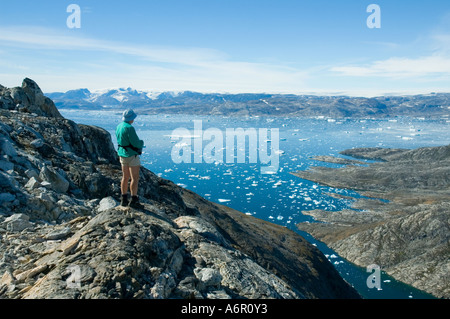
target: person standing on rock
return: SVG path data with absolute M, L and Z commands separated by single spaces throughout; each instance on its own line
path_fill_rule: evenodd
M 122 121 L 116 128 L 116 136 L 119 148 L 118 153 L 122 167 L 122 172 L 123 174 L 121 182 L 121 206 L 128 206 L 132 208 L 142 208 L 142 206 L 139 202 L 138 191 L 139 176 L 141 163 L 140 158 L 144 145 L 144 141 L 140 140 L 132 124 L 137 116 L 133 110 L 129 109 L 129 110 L 124 111 Z M 131 179 L 130 187 L 131 201 L 128 200 L 128 184 Z

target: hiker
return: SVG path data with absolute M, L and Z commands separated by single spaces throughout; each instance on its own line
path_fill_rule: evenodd
M 137 135 L 135 129 L 132 125 L 137 115 L 132 109 L 124 111 L 122 121 L 116 128 L 116 136 L 119 148 L 118 149 L 118 153 L 122 167 L 122 172 L 123 174 L 121 182 L 121 206 L 128 206 L 132 208 L 142 208 L 142 206 L 139 202 L 138 191 L 139 176 L 141 163 L 140 158 L 144 145 L 144 141 L 140 140 Z M 131 201 L 128 200 L 128 184 L 131 178 L 130 189 Z

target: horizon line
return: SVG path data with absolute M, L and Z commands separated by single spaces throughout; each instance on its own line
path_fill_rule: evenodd
M 366 90 L 359 90 L 362 92 L 366 91 L 366 94 L 362 93 L 360 94 L 355 91 L 351 92 L 326 90 L 322 91 L 300 91 L 296 92 L 292 91 L 288 92 L 289 91 L 247 91 L 237 92 L 222 90 L 224 91 L 216 90 L 190 90 L 181 89 L 163 90 L 141 89 L 136 89 L 132 87 L 124 87 L 113 87 L 97 89 L 90 89 L 86 87 L 82 88 L 72 89 L 65 91 L 60 91 L 44 92 L 44 94 L 53 94 L 60 93 L 65 94 L 71 91 L 83 90 L 87 90 L 91 93 L 105 93 L 114 90 L 128 90 L 128 89 L 142 93 L 151 93 L 155 94 L 172 93 L 180 94 L 188 92 L 203 94 L 213 94 L 230 95 L 251 94 L 284 95 L 307 96 L 315 96 L 319 97 L 323 96 L 330 97 L 337 96 L 357 98 L 370 98 L 387 97 L 410 96 L 429 95 L 450 94 L 450 91 L 433 90 L 429 89 L 428 90 L 402 91 L 395 92 L 373 93 L 368 94 Z

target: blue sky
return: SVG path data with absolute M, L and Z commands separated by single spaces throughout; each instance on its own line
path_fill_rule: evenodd
M 450 92 L 450 1 L 378 0 L 303 1 L 299 0 L 148 0 L 106 1 L 102 0 L 40 1 L 23 0 L 3 2 L 0 14 L 0 84 L 9 87 L 20 85 L 23 78 L 29 77 L 35 80 L 45 92 L 65 91 L 84 87 L 92 90 L 123 87 L 154 91 L 247 92 L 337 94 L 368 96 L 387 94 L 408 94 L 438 92 Z M 370 4 L 378 4 L 381 10 L 381 28 L 368 28 L 366 20 L 372 14 L 365 11 Z M 66 23 L 69 15 L 67 8 L 71 3 L 80 6 L 81 28 L 69 28 Z

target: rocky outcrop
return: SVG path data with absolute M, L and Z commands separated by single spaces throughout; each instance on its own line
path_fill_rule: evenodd
M 17 110 L 17 111 L 33 113 L 41 116 L 45 116 L 62 118 L 62 117 L 52 100 L 44 95 L 40 88 L 32 79 L 27 78 L 23 80 L 22 86 L 9 89 L 2 86 L 0 86 L 0 109 Z
M 326 243 L 343 257 L 363 268 L 375 263 L 395 278 L 441 298 L 450 298 L 450 283 L 448 277 L 450 266 L 450 225 L 449 221 L 450 201 L 450 146 L 443 147 L 421 148 L 416 150 L 369 148 L 347 150 L 341 154 L 361 159 L 368 159 L 381 161 L 362 166 L 350 165 L 337 169 L 317 167 L 308 171 L 296 172 L 294 175 L 326 185 L 339 188 L 349 188 L 360 192 L 365 198 L 354 199 L 351 209 L 335 212 L 317 210 L 305 213 L 324 223 L 301 223 L 298 227 Z
M 0 298 L 210 298 L 359 298 L 358 294 L 341 277 L 320 251 L 297 234 L 282 227 L 271 224 L 207 201 L 199 196 L 157 176 L 145 168 L 141 169 L 140 195 L 144 210 L 120 209 L 116 200 L 120 194 L 121 169 L 109 133 L 101 128 L 77 124 L 60 116 L 31 80 L 25 80 L 23 88 L 10 90 L 1 86 L 0 128 Z

